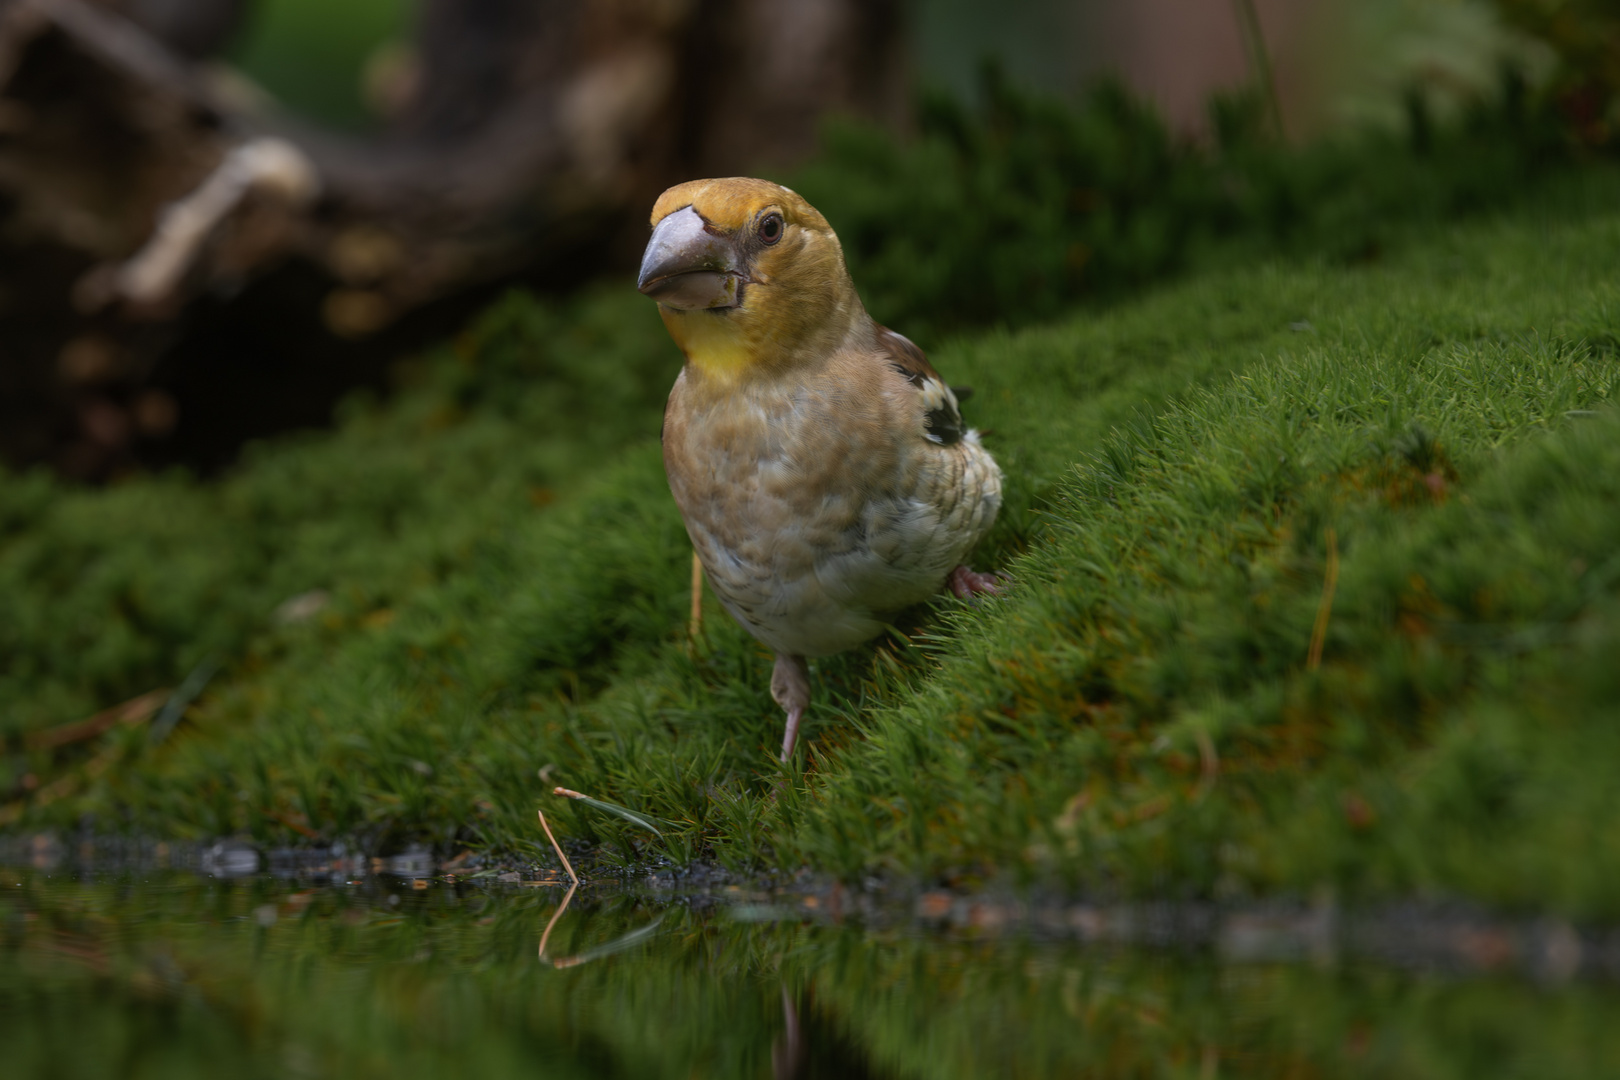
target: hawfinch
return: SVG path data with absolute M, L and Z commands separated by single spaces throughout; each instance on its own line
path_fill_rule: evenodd
M 658 302 L 663 322 L 686 358 L 667 403 L 661 442 L 669 483 L 699 560 L 720 602 L 746 630 L 776 653 L 771 694 L 787 713 L 781 759 L 789 760 L 809 697 L 807 658 L 836 654 L 878 635 L 897 613 L 948 588 L 962 598 L 997 589 L 997 579 L 961 564 L 991 526 L 1000 506 L 1001 471 L 959 414 L 957 397 L 911 340 L 874 322 L 858 298 L 837 237 L 823 216 L 792 190 L 757 178 L 696 180 L 671 187 L 655 203 L 637 287 Z

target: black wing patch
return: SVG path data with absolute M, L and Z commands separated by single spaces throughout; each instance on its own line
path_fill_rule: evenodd
M 904 336 L 886 328 L 878 327 L 878 343 L 887 355 L 890 365 L 917 389 L 925 407 L 926 438 L 941 445 L 953 445 L 961 441 L 966 429 L 960 415 L 957 398 L 929 362 L 922 350 Z

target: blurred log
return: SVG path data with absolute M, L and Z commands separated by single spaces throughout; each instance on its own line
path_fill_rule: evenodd
M 188 59 L 221 42 L 241 0 L 197 0 L 191 8 L 161 0 L 0 0 L 0 455 L 14 463 L 46 462 L 75 477 L 103 477 L 139 461 L 215 464 L 245 438 L 322 419 L 336 393 L 378 375 L 388 358 L 444 331 L 490 288 L 516 278 L 564 288 L 602 270 L 632 266 L 653 197 L 673 181 L 791 163 L 813 150 L 818 116 L 835 109 L 898 123 L 906 99 L 898 0 L 844 0 L 422 0 L 413 48 L 378 89 L 391 115 L 377 136 L 331 133 L 273 110 L 226 70 Z

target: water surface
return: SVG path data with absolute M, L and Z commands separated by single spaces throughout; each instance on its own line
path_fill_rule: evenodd
M 173 871 L 94 875 L 0 867 L 0 1059 L 10 1077 L 367 1076 L 724 1077 L 1590 1077 L 1620 1074 L 1620 991 L 1609 977 L 1433 961 L 1392 963 L 1355 957 L 1310 933 L 1266 937 L 1262 919 L 1249 935 L 1158 946 L 1087 941 L 1086 926 L 1003 925 L 994 908 L 930 897 L 889 918 L 820 897 L 585 886 L 562 911 L 563 884 L 375 875 L 314 885 L 268 876 L 217 878 Z

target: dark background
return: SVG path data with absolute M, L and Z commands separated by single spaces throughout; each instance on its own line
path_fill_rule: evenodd
M 961 0 L 348 0 L 0 0 L 0 461 L 93 482 L 176 464 L 207 473 L 229 464 L 247 440 L 328 422 L 334 402 L 358 386 L 382 389 L 396 360 L 450 335 L 500 291 L 515 284 L 554 293 L 634 267 L 651 201 L 664 186 L 696 176 L 762 173 L 779 178 L 824 160 L 828 117 L 857 117 L 899 143 L 953 125 L 929 100 L 996 117 L 995 85 L 1074 103 L 1107 78 L 1159 119 L 1120 129 L 1163 158 L 1229 144 L 1211 97 L 1248 102 L 1272 144 L 1314 145 L 1351 131 L 1397 131 L 1418 140 L 1432 123 L 1500 96 L 1504 69 L 1532 89 L 1567 81 L 1557 107 L 1590 147 L 1605 144 L 1617 47 L 1601 3 L 1449 3 L 1417 0 L 1086 0 L 983 5 Z M 256 178 L 187 241 L 161 237 L 166 206 L 192 206 L 233 150 L 269 137 L 292 149 L 304 187 L 273 174 Z M 1005 318 L 1035 317 L 1102 284 L 1148 276 L 1113 272 L 1107 243 L 1070 243 L 1092 269 L 1044 307 L 996 309 Z M 903 204 L 845 234 L 854 258 L 875 261 L 909 216 Z M 119 275 L 159 248 L 178 267 L 156 290 L 128 288 Z M 1013 160 L 1006 141 L 979 153 L 998 168 Z M 1068 183 L 1082 204 L 1102 183 L 1077 176 Z

